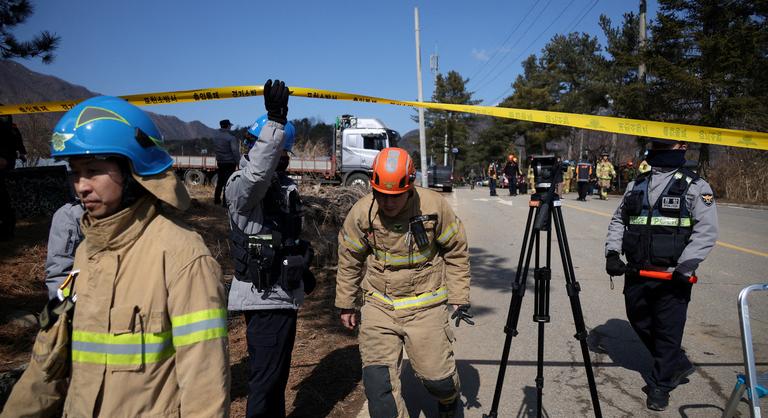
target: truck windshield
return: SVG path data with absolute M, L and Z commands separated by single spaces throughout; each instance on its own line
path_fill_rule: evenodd
M 363 135 L 364 149 L 375 150 L 379 151 L 387 147 L 387 139 L 386 135 Z

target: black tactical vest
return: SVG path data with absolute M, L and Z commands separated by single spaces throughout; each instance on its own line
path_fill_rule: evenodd
M 690 185 L 700 177 L 688 169 L 679 169 L 673 175 L 652 208 L 649 201 L 649 185 L 651 178 L 650 171 L 638 176 L 631 192 L 624 197 L 622 214 L 625 227 L 622 244 L 622 251 L 626 256 L 630 266 L 640 268 L 649 265 L 660 267 L 676 267 L 679 258 L 689 241 L 694 222 L 686 203 L 686 194 Z
M 233 224 L 230 235 L 233 245 L 231 252 L 233 258 L 236 278 L 241 281 L 253 283 L 259 292 L 264 292 L 277 283 L 287 291 L 298 289 L 304 271 L 311 261 L 312 251 L 308 242 L 299 239 L 302 231 L 302 203 L 296 186 L 285 173 L 276 173 L 262 202 L 263 214 L 262 229 L 256 234 L 248 235 Z

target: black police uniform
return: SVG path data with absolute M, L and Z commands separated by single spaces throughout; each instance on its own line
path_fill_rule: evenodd
M 691 371 L 692 365 L 681 348 L 681 344 L 692 287 L 690 278 L 715 244 L 718 230 L 716 208 L 710 185 L 691 171 L 683 168 L 655 169 L 651 172 L 640 175 L 629 187 L 610 224 L 606 245 L 607 267 L 611 265 L 611 258 L 623 253 L 627 259 L 624 291 L 627 315 L 630 323 L 654 359 L 649 388 L 658 388 L 666 394 L 677 386 L 682 373 Z M 651 270 L 672 273 L 673 280 L 662 280 L 640 277 L 639 270 Z

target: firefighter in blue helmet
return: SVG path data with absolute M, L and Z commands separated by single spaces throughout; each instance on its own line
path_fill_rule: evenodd
M 173 159 L 162 147 L 160 132 L 146 113 L 122 99 L 102 96 L 85 100 L 66 113 L 53 130 L 52 157 L 69 160 L 74 188 L 86 211 L 79 223 L 85 238 L 77 247 L 71 275 L 40 317 L 42 329 L 33 348 L 32 360 L 7 402 L 1 417 L 54 416 L 125 417 L 147 416 L 228 417 L 230 379 L 224 286 L 220 267 L 199 235 L 183 224 L 165 205 L 184 211 L 190 204 L 189 195 L 172 170 Z
M 609 225 L 605 247 L 606 271 L 611 276 L 625 275 L 624 292 L 627 316 L 631 325 L 653 358 L 653 366 L 649 384 L 643 389 L 647 395 L 647 408 L 659 411 L 666 409 L 669 402 L 669 393 L 696 370 L 681 348 L 681 343 L 696 269 L 714 247 L 718 234 L 717 210 L 711 186 L 695 173 L 684 167 L 686 143 L 661 140 L 654 140 L 648 155 L 648 163 L 653 167 L 652 171 L 640 174 L 629 186 Z M 626 255 L 627 264 L 620 259 L 620 254 Z
M 302 225 L 301 199 L 296 184 L 285 174 L 289 164 L 289 155 L 295 139 L 294 127 L 287 119 L 289 90 L 282 81 L 269 81 L 264 88 L 264 97 L 267 114 L 258 118 L 248 131 L 246 143 L 250 148 L 247 154 L 241 157 L 240 168 L 228 180 L 225 192 L 231 230 L 232 254 L 236 273 L 229 294 L 229 311 L 244 312 L 247 330 L 250 372 L 246 417 L 285 417 L 285 394 L 296 331 L 297 312 L 305 297 L 314 287 L 314 278 L 309 270 L 312 254 L 308 242 L 300 240 Z

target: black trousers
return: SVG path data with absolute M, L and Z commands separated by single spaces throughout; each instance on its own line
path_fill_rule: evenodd
M 218 203 L 221 202 L 222 192 L 229 178 L 234 172 L 236 168 L 236 163 L 217 163 L 218 168 L 217 173 L 217 183 L 215 188 L 214 199 L 214 203 Z
M 293 345 L 295 340 L 297 319 L 297 311 L 292 309 L 276 309 L 272 310 L 257 310 L 244 312 L 247 325 L 246 333 L 249 356 L 250 375 L 249 380 L 249 393 L 246 414 L 247 418 L 276 418 L 285 417 L 285 390 L 287 385 L 290 368 Z
M 509 191 L 510 195 L 517 195 L 517 189 L 516 178 L 513 176 L 507 176 L 509 183 Z
M 15 211 L 11 204 L 10 196 L 7 190 L 5 174 L 0 170 L 0 239 L 11 239 L 14 235 L 16 220 Z
M 490 196 L 495 196 L 497 195 L 496 190 L 496 181 L 495 179 L 491 179 L 490 178 L 489 183 Z
M 632 327 L 653 357 L 653 366 L 650 384 L 668 392 L 675 388 L 674 379 L 675 374 L 692 366 L 681 346 L 687 314 L 687 310 L 692 288 L 692 284 L 656 280 L 637 277 L 636 275 L 626 275 L 624 290 L 627 316 Z
M 577 183 L 578 191 L 578 195 L 580 200 L 585 200 L 587 195 L 589 184 L 588 182 L 579 182 Z

